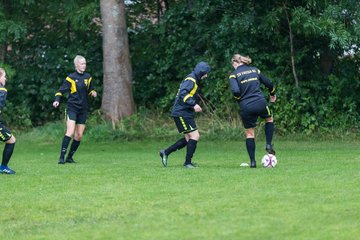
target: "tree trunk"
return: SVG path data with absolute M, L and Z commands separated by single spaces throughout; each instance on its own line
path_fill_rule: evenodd
M 104 75 L 103 80 L 103 92 L 101 109 L 106 119 L 110 120 L 114 124 L 124 117 L 132 115 L 135 111 L 135 106 L 132 91 L 132 72 L 129 53 L 127 29 L 125 18 L 125 5 L 123 0 L 101 0 L 100 2 L 102 23 L 103 45 L 103 71 Z
M 295 62 L 295 55 L 293 43 L 293 37 L 291 25 L 290 21 L 286 7 L 285 3 L 284 5 L 285 13 L 286 13 L 287 21 L 289 29 L 289 37 L 290 45 L 291 61 L 292 71 L 295 82 L 295 87 L 298 88 L 299 88 L 299 82 L 296 71 Z

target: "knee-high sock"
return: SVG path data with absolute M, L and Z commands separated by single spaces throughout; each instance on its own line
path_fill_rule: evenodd
M 15 143 L 6 143 L 3 151 L 2 164 L 3 166 L 7 166 L 7 164 L 8 164 L 13 153 L 14 147 L 15 147 Z
M 65 135 L 63 139 L 61 148 L 60 159 L 64 159 L 65 155 L 67 151 L 67 149 L 71 139 L 70 137 Z
M 272 122 L 267 122 L 265 125 L 265 132 L 266 140 L 266 144 L 270 144 L 270 145 L 272 144 L 272 140 L 274 131 L 274 123 Z
M 254 138 L 247 138 L 246 141 L 246 146 L 248 154 L 250 158 L 250 161 L 253 162 L 255 161 L 255 142 Z
M 74 154 L 78 148 L 80 144 L 80 141 L 78 141 L 74 139 L 71 145 L 69 153 L 67 157 L 68 159 L 72 159 L 72 158 Z
M 185 138 L 182 138 L 180 139 L 175 143 L 169 147 L 165 150 L 165 154 L 168 155 L 175 151 L 179 150 L 186 146 L 188 143 Z
M 187 150 L 186 155 L 185 164 L 187 164 L 191 163 L 193 155 L 195 152 L 197 145 L 197 141 L 192 139 L 189 139 L 187 146 Z

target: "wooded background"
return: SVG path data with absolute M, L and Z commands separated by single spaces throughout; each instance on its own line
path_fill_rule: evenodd
M 213 68 L 203 87 L 203 94 L 212 113 L 227 117 L 225 109 L 238 112 L 229 90 L 228 75 L 232 70 L 230 63 L 231 56 L 236 53 L 250 56 L 256 66 L 276 84 L 278 100 L 272 107 L 276 115 L 277 126 L 288 132 L 336 129 L 355 131 L 359 129 L 360 97 L 359 61 L 360 33 L 360 4 L 359 0 L 326 1 L 305 0 L 301 1 L 185 0 L 135 0 L 131 1 L 81 0 L 48 1 L 42 0 L 1 0 L 0 5 L 0 65 L 6 69 L 8 74 L 8 102 L 1 116 L 11 127 L 28 128 L 41 125 L 61 118 L 61 111 L 51 108 L 54 94 L 68 73 L 73 71 L 73 58 L 79 54 L 86 57 L 88 64 L 87 71 L 91 74 L 100 97 L 91 101 L 91 112 L 101 108 L 105 118 L 116 123 L 122 118 L 135 113 L 137 109 L 149 109 L 167 114 L 171 107 L 180 82 L 193 68 L 198 61 L 208 61 Z M 114 27 L 110 32 L 108 26 Z

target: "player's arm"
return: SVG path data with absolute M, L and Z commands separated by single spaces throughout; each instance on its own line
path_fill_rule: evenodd
M 7 93 L 7 90 L 4 88 L 0 88 L 0 111 L 5 105 Z
M 236 75 L 233 74 L 229 76 L 229 81 L 231 89 L 233 96 L 236 101 L 239 101 L 241 97 L 240 87 L 236 78 Z
M 71 86 L 70 82 L 66 80 L 65 79 L 63 83 L 57 92 L 55 94 L 55 98 L 53 104 L 54 107 L 57 107 L 59 104 L 62 96 L 67 92 L 68 92 Z
M 266 77 L 258 68 L 257 72 L 258 70 L 259 78 L 260 82 L 264 84 L 267 89 L 269 90 L 270 96 L 275 96 L 276 93 L 274 84 L 271 81 L 268 77 Z
M 95 91 L 92 79 L 92 77 L 90 77 L 88 81 L 89 81 L 88 88 L 88 95 L 94 97 L 96 97 L 97 96 L 97 92 Z
M 189 108 L 193 108 L 196 104 L 196 100 L 194 96 L 198 87 L 194 79 L 192 78 L 186 78 L 181 85 L 179 93 L 179 97 L 180 99 L 184 104 L 189 106 Z

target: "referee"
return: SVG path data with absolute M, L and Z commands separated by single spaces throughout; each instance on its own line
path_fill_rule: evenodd
M 200 80 L 206 78 L 211 69 L 207 62 L 199 62 L 191 73 L 181 82 L 172 111 L 171 116 L 173 117 L 179 133 L 183 133 L 185 136 L 166 149 L 160 151 L 160 156 L 164 167 L 168 166 L 167 165 L 168 156 L 175 151 L 184 148 L 186 145 L 186 154 L 185 161 L 183 165 L 186 168 L 197 168 L 196 164 L 192 163 L 192 157 L 195 152 L 200 135 L 195 122 L 195 112 L 202 112 L 202 108 L 198 105 L 200 88 L 199 87 Z
M 77 55 L 74 59 L 75 70 L 76 71 L 67 76 L 59 90 L 55 95 L 55 99 L 52 105 L 56 108 L 59 106 L 60 100 L 65 93 L 69 93 L 67 101 L 67 128 L 62 143 L 60 155 L 58 163 L 60 164 L 69 163 L 75 163 L 73 156 L 80 144 L 85 127 L 88 111 L 88 102 L 87 100 L 88 96 L 96 97 L 97 95 L 96 91 L 94 90 L 92 78 L 89 73 L 85 72 L 86 68 L 86 60 L 83 56 Z M 64 160 L 67 149 L 73 135 L 74 137 L 68 154 L 66 160 Z
M 231 63 L 235 70 L 233 72 L 229 77 L 230 86 L 234 97 L 237 101 L 240 107 L 240 115 L 245 128 L 246 142 L 246 146 L 250 159 L 250 167 L 256 168 L 255 153 L 255 129 L 258 117 L 265 119 L 266 123 L 265 125 L 266 147 L 266 151 L 271 154 L 275 154 L 272 144 L 272 139 L 274 131 L 274 127 L 273 118 L 264 95 L 260 89 L 260 84 L 264 84 L 270 93 L 270 102 L 276 102 L 275 88 L 272 82 L 267 77 L 263 75 L 261 71 L 255 67 L 248 65 L 252 62 L 251 58 L 243 56 L 239 54 L 235 54 L 231 59 Z

